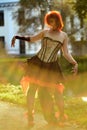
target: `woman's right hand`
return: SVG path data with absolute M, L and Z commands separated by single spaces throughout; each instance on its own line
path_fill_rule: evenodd
M 78 64 L 77 63 L 75 64 L 74 65 L 72 69 L 72 73 L 73 71 L 74 75 L 77 75 L 78 71 Z
M 14 36 L 11 41 L 11 47 L 14 47 L 15 45 L 15 40 L 16 40 L 15 36 Z

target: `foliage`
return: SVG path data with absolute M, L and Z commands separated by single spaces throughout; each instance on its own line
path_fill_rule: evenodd
M 28 30 L 28 28 L 32 28 L 35 32 L 39 26 L 42 25 L 42 29 L 44 26 L 44 16 L 46 13 L 47 12 L 50 10 L 56 10 L 60 11 L 63 18 L 64 22 L 66 21 L 66 16 L 69 16 L 70 14 L 71 13 L 69 4 L 65 3 L 62 4 L 62 2 L 51 0 L 37 0 L 39 1 L 33 0 L 20 0 L 19 4 L 20 6 L 16 13 L 15 12 L 15 17 L 18 23 L 20 28 L 19 27 L 19 32 L 23 32 L 24 30 L 24 32 Z M 33 16 L 32 13 L 32 11 L 35 9 L 37 9 L 37 11 L 35 11 L 35 14 L 38 10 L 39 13 L 39 15 L 37 15 Z
M 83 1 L 75 0 L 77 1 L 73 2 L 73 8 L 78 15 L 80 20 L 80 25 L 82 29 L 84 26 L 84 19 L 87 18 L 87 6 L 86 2 L 87 2 L 86 0 L 81 0 Z
M 25 106 L 25 97 L 22 90 L 20 85 L 16 85 L 16 86 L 9 83 L 7 84 L 0 84 L 0 100 L 5 101 L 11 102 L 14 103 L 19 104 L 23 106 Z
M 85 0 L 81 0 L 83 1 L 76 0 L 76 2 L 74 4 L 74 8 L 75 10 L 78 14 L 79 18 L 85 18 L 87 15 L 87 3 L 86 5 L 87 1 Z
M 71 10 L 70 21 L 71 19 L 71 24 L 72 30 L 71 28 L 71 33 L 68 33 L 72 36 L 74 34 L 79 31 L 82 37 L 80 38 L 83 40 L 86 33 L 87 28 L 86 30 L 87 26 L 85 20 L 86 18 L 87 20 L 87 7 L 86 0 L 78 1 L 80 0 L 74 0 L 76 1 L 72 0 L 68 0 L 70 1 L 66 0 L 67 4 L 68 3 Z M 80 23 L 80 26 L 77 25 L 75 26 L 73 21 L 75 20 L 73 19 L 75 16 L 79 19 Z M 84 30 L 81 30 L 82 29 Z
M 70 32 L 66 32 L 71 36 L 77 32 L 80 28 L 79 29 L 77 24 L 76 26 L 74 23 L 74 16 L 76 15 L 75 12 L 77 13 L 80 19 L 80 24 L 82 29 L 84 25 L 84 18 L 86 17 L 87 13 L 87 4 L 85 4 L 86 2 L 86 0 L 81 1 L 77 0 L 76 1 L 70 0 L 71 1 L 66 0 L 62 1 L 58 0 L 60 1 L 54 0 L 37 0 L 39 1 L 33 0 L 20 0 L 19 3 L 19 8 L 15 14 L 15 17 L 18 23 L 19 27 L 19 32 L 21 33 L 25 33 L 32 34 L 40 29 L 42 29 L 44 26 L 44 15 L 50 10 L 57 10 L 61 12 L 64 22 L 64 23 L 66 26 L 66 17 L 69 16 L 70 18 L 70 23 L 72 27 L 69 31 Z M 34 15 L 33 17 L 32 12 L 33 10 L 36 14 L 36 12 L 39 11 L 39 14 L 38 15 Z M 64 31 L 67 31 L 67 28 L 65 25 L 64 29 Z M 38 11 L 34 11 L 35 8 Z M 85 33 L 84 35 L 87 33 L 83 32 Z M 83 35 L 82 38 L 83 40 Z M 85 29 L 84 30 L 85 32 Z
M 73 56 L 78 63 L 79 67 L 78 65 L 78 73 L 81 73 L 79 74 L 86 72 L 87 72 L 87 56 Z M 72 67 L 73 67 L 72 64 L 68 63 L 68 62 L 63 56 L 61 57 L 60 58 L 60 62 L 62 66 L 61 66 L 64 73 L 66 74 L 70 74 Z
M 37 0 L 39 1 L 33 0 L 20 0 L 20 4 L 25 7 L 30 8 L 30 7 L 34 7 L 38 4 L 40 6 L 43 4 L 47 5 L 48 1 L 46 0 Z
M 40 27 L 41 23 L 43 27 L 43 22 L 42 20 L 45 13 L 47 9 L 48 5 L 48 1 L 46 0 L 37 0 L 39 1 L 33 0 L 20 0 L 19 4 L 20 6 L 16 13 L 16 16 L 15 16 L 19 26 L 20 27 L 19 32 L 27 31 L 29 30 L 27 29 L 32 27 L 33 30 L 36 31 L 39 25 Z M 32 10 L 36 15 L 33 16 L 32 14 Z

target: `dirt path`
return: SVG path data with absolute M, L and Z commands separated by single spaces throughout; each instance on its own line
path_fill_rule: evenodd
M 84 129 L 79 128 L 74 124 L 72 125 L 71 123 L 70 125 L 63 128 L 57 126 L 55 127 L 56 126 L 51 126 L 47 125 L 47 122 L 46 122 L 41 114 L 35 114 L 35 126 L 31 129 L 27 128 L 27 120 L 25 116 L 24 115 L 24 114 L 26 110 L 23 108 L 18 106 L 11 103 L 7 103 L 0 101 L 0 130 L 86 130 Z

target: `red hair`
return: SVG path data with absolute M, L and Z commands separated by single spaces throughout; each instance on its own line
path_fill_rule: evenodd
M 50 19 L 52 18 L 56 20 L 56 24 L 58 22 L 59 23 L 58 28 L 58 30 L 62 30 L 63 26 L 64 26 L 61 14 L 57 11 L 52 11 L 48 12 L 45 16 L 45 17 L 44 21 L 47 26 L 51 26 L 50 23 Z

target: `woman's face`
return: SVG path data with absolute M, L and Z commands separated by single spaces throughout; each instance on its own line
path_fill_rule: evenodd
M 49 24 L 52 28 L 54 30 L 58 30 L 58 24 L 54 18 L 50 18 L 49 20 Z

